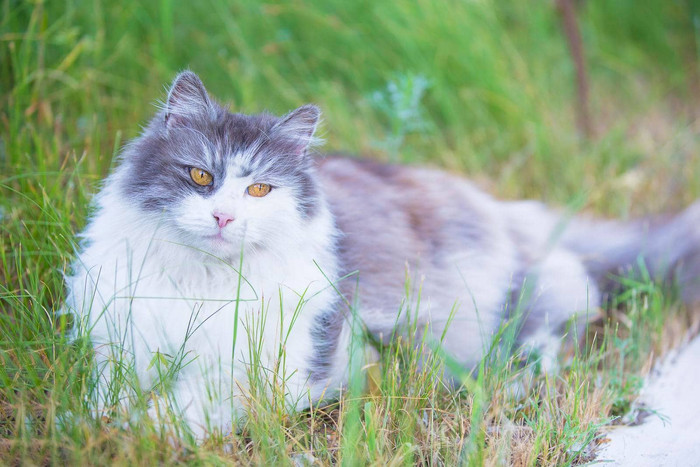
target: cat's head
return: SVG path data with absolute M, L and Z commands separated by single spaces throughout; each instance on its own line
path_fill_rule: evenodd
M 233 114 L 212 100 L 200 80 L 194 73 L 187 71 L 177 76 L 173 83 L 162 111 L 157 114 L 141 136 L 128 145 L 124 152 L 119 170 L 122 193 L 147 217 L 143 221 L 157 221 L 179 241 L 205 251 L 228 256 L 240 251 L 242 244 L 259 248 L 284 243 L 285 236 L 299 234 L 301 225 L 311 222 L 318 213 L 320 198 L 312 159 L 308 153 L 320 115 L 319 109 L 312 105 L 303 106 L 280 118 L 268 114 L 254 115 Z

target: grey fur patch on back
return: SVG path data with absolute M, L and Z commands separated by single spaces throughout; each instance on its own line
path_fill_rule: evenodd
M 383 316 L 365 320 L 371 333 L 386 339 L 393 334 L 397 314 L 405 297 L 407 273 L 420 271 L 421 275 L 413 279 L 427 278 L 425 294 L 434 297 L 441 295 L 450 299 L 445 314 L 465 287 L 453 264 L 461 257 L 468 257 L 471 252 L 489 248 L 493 241 L 489 234 L 489 224 L 484 220 L 485 212 L 464 192 L 465 186 L 461 180 L 437 171 L 385 165 L 366 160 L 330 157 L 319 162 L 319 173 L 323 182 L 323 188 L 342 234 L 339 243 L 339 251 L 343 272 L 359 271 L 359 278 L 354 276 L 340 285 L 343 295 L 353 297 L 359 282 L 360 306 L 363 313 L 378 313 Z

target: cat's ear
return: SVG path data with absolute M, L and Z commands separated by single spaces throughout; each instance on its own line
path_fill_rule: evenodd
M 281 136 L 295 142 L 294 147 L 294 152 L 298 155 L 304 154 L 310 146 L 317 142 L 314 134 L 320 119 L 321 112 L 319 108 L 310 104 L 302 106 L 283 117 L 279 123 L 275 125 L 274 130 Z
M 185 119 L 200 118 L 206 118 L 211 114 L 214 107 L 202 82 L 196 74 L 190 71 L 184 71 L 176 77 L 169 91 L 165 107 L 165 123 L 169 127 Z

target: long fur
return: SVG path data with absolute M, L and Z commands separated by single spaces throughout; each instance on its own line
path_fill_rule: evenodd
M 308 153 L 320 115 L 316 106 L 304 106 L 285 116 L 231 114 L 209 97 L 197 75 L 185 71 L 174 80 L 166 103 L 141 136 L 126 146 L 115 169 L 96 198 L 94 214 L 82 235 L 81 250 L 66 281 L 69 291 L 66 310 L 78 314 L 95 347 L 101 409 L 108 410 L 116 370 L 126 363 L 135 369 L 138 386 L 147 391 L 159 378 L 159 357 L 180 355 L 185 363 L 172 382 L 172 401 L 192 430 L 201 437 L 209 428 L 228 430 L 245 411 L 249 374 L 255 370 L 285 379 L 288 406 L 297 410 L 324 397 L 334 397 L 347 380 L 350 304 L 357 304 L 360 318 L 377 340 L 386 341 L 400 331 L 409 312 L 421 331 L 443 339 L 443 348 L 467 368 L 479 362 L 502 323 L 521 309 L 519 342 L 553 358 L 565 327 L 574 318 L 595 311 L 611 287 L 610 273 L 646 268 L 659 280 L 676 280 L 688 302 L 698 299 L 700 206 L 665 221 L 644 220 L 628 223 L 565 217 L 535 202 L 500 202 L 459 177 L 437 170 L 394 166 L 343 157 L 314 158 Z M 209 187 L 196 186 L 188 176 L 191 166 L 211 172 L 214 181 Z M 269 183 L 273 190 L 262 199 L 246 195 L 248 185 Z M 223 209 L 234 221 L 220 228 L 214 213 Z

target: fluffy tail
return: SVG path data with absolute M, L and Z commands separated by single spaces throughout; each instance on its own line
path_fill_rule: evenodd
M 563 245 L 581 256 L 588 271 L 598 282 L 604 290 L 612 286 L 611 276 L 615 274 L 641 273 L 643 267 L 655 280 L 672 282 L 678 285 L 683 300 L 687 303 L 700 302 L 700 202 L 699 200 L 678 215 L 649 219 L 644 219 L 627 223 L 615 221 L 598 221 L 579 218 L 573 220 L 565 229 L 562 238 Z

